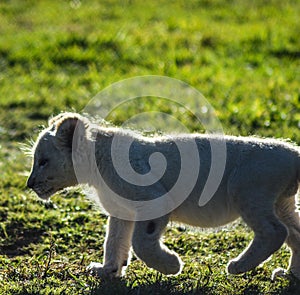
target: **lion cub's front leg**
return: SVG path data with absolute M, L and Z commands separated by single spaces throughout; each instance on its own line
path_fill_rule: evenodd
M 132 242 L 133 249 L 135 253 L 141 260 L 145 262 L 147 266 L 155 269 L 159 271 L 164 274 L 170 275 L 174 275 L 180 273 L 182 268 L 182 263 L 179 257 L 174 251 L 170 251 L 160 240 L 160 238 L 169 220 L 168 216 L 164 216 L 157 219 L 146 221 L 140 221 L 136 222 L 133 235 Z
M 108 227 L 105 240 L 104 247 L 104 264 L 93 262 L 88 266 L 88 270 L 97 275 L 97 276 L 101 276 L 116 277 L 121 276 L 123 267 L 127 266 L 127 261 L 129 257 L 129 251 L 130 251 L 132 235 L 134 226 L 134 222 L 122 220 L 114 217 L 110 216 L 108 220 Z

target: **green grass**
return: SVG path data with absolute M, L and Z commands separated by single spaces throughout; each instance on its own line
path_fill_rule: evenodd
M 295 0 L 249 1 L 206 0 L 176 1 L 48 1 L 15 0 L 0 2 L 0 223 L 0 294 L 217 294 L 298 294 L 300 289 L 300 283 L 294 280 L 282 279 L 272 282 L 270 278 L 273 268 L 288 265 L 289 254 L 286 247 L 279 251 L 266 263 L 252 272 L 239 276 L 227 275 L 225 270 L 228 260 L 238 255 L 251 239 L 252 233 L 241 223 L 216 232 L 199 232 L 174 226 L 167 230 L 165 240 L 168 246 L 180 254 L 185 264 L 182 274 L 177 277 L 167 277 L 146 268 L 142 262 L 134 259 L 123 280 L 105 281 L 90 276 L 85 270 L 90 261 L 102 261 L 105 227 L 105 217 L 92 206 L 78 190 L 67 191 L 53 197 L 54 206 L 47 207 L 25 188 L 26 177 L 32 161 L 22 152 L 20 144 L 36 138 L 41 126 L 46 125 L 48 117 L 61 111 L 72 110 L 81 111 L 93 96 L 110 84 L 126 78 L 142 75 L 163 75 L 179 79 L 200 90 L 214 107 L 226 133 L 231 134 L 269 136 L 291 139 L 300 145 L 300 24 L 299 20 L 300 2 Z M 156 109 L 175 115 L 192 131 L 202 130 L 193 116 L 187 115 L 161 102 L 155 105 L 152 100 L 145 100 L 142 105 L 119 108 L 111 118 L 118 125 L 137 111 Z

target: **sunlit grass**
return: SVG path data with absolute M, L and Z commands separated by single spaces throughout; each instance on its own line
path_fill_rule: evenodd
M 134 259 L 123 279 L 119 281 L 105 281 L 91 277 L 84 269 L 90 262 L 102 260 L 106 218 L 77 190 L 67 191 L 53 197 L 54 206 L 43 204 L 25 188 L 26 177 L 31 161 L 23 152 L 20 144 L 34 138 L 50 116 L 66 110 L 81 111 L 93 96 L 112 83 L 130 77 L 144 75 L 163 75 L 182 80 L 202 92 L 215 109 L 226 133 L 238 135 L 253 135 L 289 138 L 300 145 L 300 76 L 299 1 L 228 1 L 224 0 L 206 1 L 88 1 L 25 1 L 18 0 L 0 2 L 0 224 L 0 294 L 126 294 L 255 294 L 296 294 L 300 287 L 297 281 L 285 279 L 270 280 L 272 270 L 280 266 L 287 267 L 289 256 L 287 248 L 278 251 L 273 258 L 254 271 L 241 276 L 226 275 L 226 264 L 243 250 L 253 235 L 242 223 L 214 232 L 199 232 L 174 225 L 167 230 L 165 243 L 180 254 L 185 264 L 182 274 L 177 277 L 167 277 L 145 267 L 143 263 Z M 141 104 L 124 105 L 109 118 L 119 125 L 138 111 L 158 109 L 174 115 L 191 131 L 202 131 L 202 126 L 189 114 L 181 113 L 179 108 L 149 99 Z

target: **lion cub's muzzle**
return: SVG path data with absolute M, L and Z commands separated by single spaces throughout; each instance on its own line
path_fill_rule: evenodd
M 37 194 L 39 198 L 46 200 L 50 198 L 57 190 L 50 186 L 45 182 L 40 182 L 36 181 L 35 177 L 31 174 L 28 179 L 26 185 L 29 189 L 31 189 Z

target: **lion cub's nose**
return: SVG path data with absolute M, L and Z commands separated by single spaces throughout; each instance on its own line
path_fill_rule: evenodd
M 34 185 L 34 176 L 33 178 L 31 174 L 27 181 L 26 186 L 31 189 L 33 189 Z

